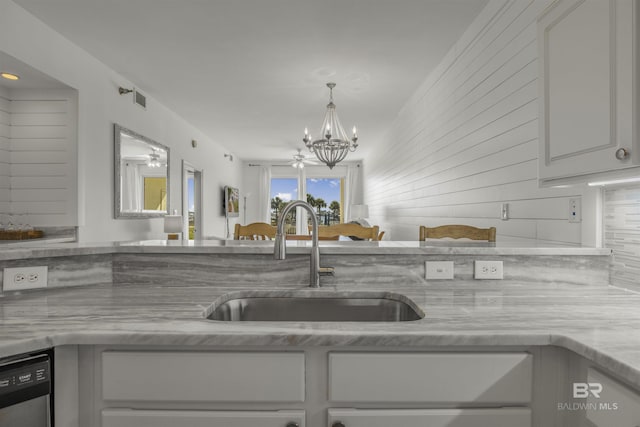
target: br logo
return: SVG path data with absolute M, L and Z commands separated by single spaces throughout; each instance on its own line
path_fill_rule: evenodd
M 603 386 L 599 383 L 573 383 L 573 398 L 587 398 L 591 395 L 596 398 L 600 398 L 600 394 L 603 390 Z

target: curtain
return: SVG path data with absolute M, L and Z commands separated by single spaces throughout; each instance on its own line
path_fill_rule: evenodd
M 261 222 L 271 223 L 271 219 L 270 210 L 271 206 L 270 204 L 271 182 L 271 168 L 268 166 L 261 166 L 260 171 L 260 176 L 259 207 L 258 211 L 259 217 Z
M 344 213 L 345 217 L 344 221 L 345 223 L 351 220 L 350 213 L 351 209 L 351 205 L 363 203 L 363 196 L 360 188 L 360 169 L 359 164 L 349 164 L 347 170 Z
M 121 187 L 122 211 L 133 212 L 141 212 L 143 207 L 142 204 L 142 189 L 138 167 L 136 163 L 128 161 L 130 162 L 123 162 L 121 169 Z

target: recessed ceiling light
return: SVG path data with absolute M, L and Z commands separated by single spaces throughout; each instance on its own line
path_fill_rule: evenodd
M 19 76 L 11 73 L 6 72 L 2 72 L 0 75 L 2 77 L 9 80 L 19 80 Z

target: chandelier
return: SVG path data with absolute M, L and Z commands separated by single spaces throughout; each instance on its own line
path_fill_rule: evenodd
M 343 160 L 349 152 L 355 151 L 358 145 L 356 140 L 358 140 L 356 126 L 353 127 L 353 136 L 349 139 L 338 118 L 336 111 L 336 107 L 333 101 L 333 96 L 332 91 L 336 84 L 331 82 L 326 84 L 330 91 L 330 101 L 328 105 L 325 117 L 319 134 L 324 136 L 319 139 L 313 140 L 307 129 L 305 131 L 303 140 L 307 148 L 315 154 L 318 159 L 324 163 L 331 169 L 339 162 Z

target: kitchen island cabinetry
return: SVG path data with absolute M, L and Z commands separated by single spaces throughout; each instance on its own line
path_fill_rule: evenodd
M 531 411 L 527 408 L 500 408 L 496 409 L 390 409 L 383 410 L 375 409 L 332 409 L 328 411 L 329 426 L 334 427 L 387 427 L 391 426 L 414 427 L 452 427 L 531 427 Z
M 541 185 L 555 185 L 564 183 L 593 180 L 640 164 L 640 156 L 635 128 L 637 119 L 635 113 L 635 87 L 634 40 L 637 40 L 634 26 L 638 3 L 634 0 L 610 0 L 596 1 L 574 0 L 557 0 L 538 19 L 540 128 L 539 177 Z
M 186 410 L 142 410 L 120 409 L 107 409 L 102 412 L 102 427 L 139 427 L 143 426 L 166 427 L 290 427 L 305 427 L 305 421 L 304 411 L 208 411 Z
M 582 389 L 583 395 L 587 395 L 587 402 L 586 419 L 596 427 L 608 427 L 612 426 L 621 427 L 635 427 L 640 426 L 640 395 L 632 390 L 627 386 L 599 371 L 589 367 L 587 378 L 587 387 Z
M 354 352 L 341 349 L 309 348 L 284 351 L 246 349 L 227 351 L 223 348 L 200 350 L 96 347 L 81 349 L 80 378 L 92 378 L 90 382 L 80 380 L 82 397 L 88 400 L 82 405 L 96 408 L 81 425 L 109 427 L 133 427 L 139 425 L 198 427 L 202 426 L 323 427 L 341 421 L 347 426 L 395 424 L 405 426 L 456 422 L 459 426 L 531 427 L 533 356 L 525 351 L 491 351 L 439 352 L 410 350 L 381 352 L 372 347 Z

